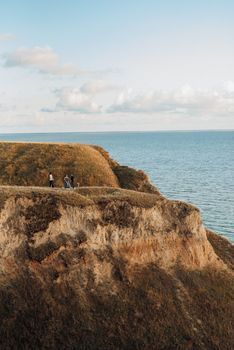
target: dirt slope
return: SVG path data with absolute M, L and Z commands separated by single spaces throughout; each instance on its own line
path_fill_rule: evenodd
M 93 349 L 146 350 L 159 349 L 234 349 L 233 317 L 234 313 L 234 284 L 232 266 L 234 258 L 233 248 L 228 247 L 228 254 L 222 252 L 222 239 L 213 234 L 208 239 L 197 208 L 179 201 L 170 201 L 158 194 L 150 194 L 113 188 L 87 187 L 74 191 L 42 188 L 0 187 L 0 196 L 0 349 Z

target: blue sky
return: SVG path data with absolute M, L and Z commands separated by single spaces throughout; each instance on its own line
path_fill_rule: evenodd
M 141 0 L 97 1 L 86 0 L 14 1 L 10 0 L 0 5 L 1 18 L 0 29 L 0 132 L 75 131 L 142 130 L 234 129 L 234 2 L 225 0 L 221 1 L 199 0 L 184 1 L 180 0 Z

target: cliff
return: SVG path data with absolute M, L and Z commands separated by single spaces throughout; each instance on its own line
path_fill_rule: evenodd
M 119 183 L 112 187 L 83 187 L 75 191 L 32 187 L 1 186 L 0 191 L 0 248 L 1 252 L 0 295 L 0 349 L 117 349 L 121 350 L 154 349 L 232 349 L 234 345 L 233 317 L 234 313 L 234 281 L 233 277 L 234 249 L 228 241 L 205 229 L 201 220 L 199 210 L 193 206 L 179 201 L 170 201 L 158 193 L 147 193 L 121 189 Z

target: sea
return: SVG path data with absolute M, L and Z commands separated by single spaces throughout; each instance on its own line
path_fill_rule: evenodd
M 109 152 L 111 157 L 118 161 L 121 165 L 125 165 L 144 170 L 150 177 L 152 182 L 156 185 L 160 192 L 168 198 L 182 200 L 193 204 L 200 209 L 205 225 L 234 243 L 234 131 L 196 131 L 176 132 L 123 132 L 49 133 L 5 134 L 0 134 L 0 140 L 17 141 L 63 142 L 94 144 L 102 146 Z

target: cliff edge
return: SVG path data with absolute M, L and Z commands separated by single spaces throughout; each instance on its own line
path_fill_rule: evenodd
M 234 290 L 233 275 L 234 248 L 225 240 L 210 232 L 207 240 L 207 233 L 201 221 L 199 210 L 191 205 L 178 201 L 170 201 L 160 195 L 106 187 L 85 187 L 75 191 L 31 187 L 0 187 L 0 242 L 1 258 L 0 291 L 0 348 L 5 349 L 171 349 L 233 349 L 233 295 Z M 225 249 L 219 248 L 224 243 Z

